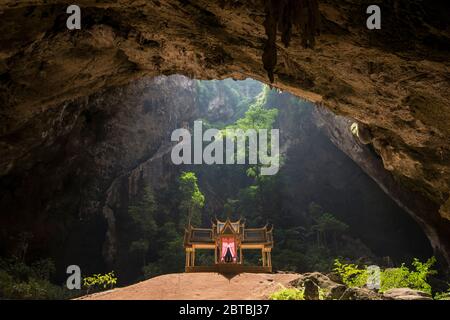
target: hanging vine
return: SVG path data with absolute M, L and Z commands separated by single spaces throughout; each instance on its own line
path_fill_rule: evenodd
M 278 30 L 281 34 L 281 40 L 285 47 L 289 46 L 294 28 L 298 29 L 300 33 L 303 48 L 313 48 L 315 44 L 315 37 L 319 32 L 320 17 L 318 0 L 264 0 L 266 18 L 263 24 L 267 38 L 264 44 L 264 50 L 262 58 L 265 71 L 267 71 L 270 82 L 274 83 L 274 70 L 277 63 L 277 51 L 276 40 Z

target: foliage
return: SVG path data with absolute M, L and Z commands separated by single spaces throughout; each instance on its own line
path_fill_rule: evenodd
M 437 300 L 450 300 L 450 288 L 446 291 L 448 292 L 439 292 L 435 294 L 434 299 Z
M 270 300 L 305 300 L 304 295 L 304 291 L 306 290 L 302 287 L 298 288 L 284 288 L 277 291 L 271 294 L 269 297 Z M 328 293 L 328 290 L 323 288 L 319 288 L 319 300 L 325 300 Z
M 131 253 L 136 253 L 136 254 L 145 256 L 149 248 L 149 241 L 145 239 L 138 239 L 140 240 L 133 241 L 131 242 L 130 247 L 129 249 Z M 145 263 L 145 258 L 144 261 Z
M 18 281 L 5 272 L 0 270 L 0 281 L 1 285 L 0 290 L 0 299 L 31 299 L 35 300 L 64 299 L 71 296 L 69 291 L 62 287 L 54 285 L 47 280 L 31 278 L 27 281 Z
M 393 288 L 405 287 L 420 290 L 431 294 L 431 287 L 427 281 L 428 276 L 438 273 L 434 270 L 430 268 L 437 262 L 434 256 L 423 263 L 416 259 L 411 263 L 415 270 L 411 270 L 403 264 L 398 268 L 386 269 L 381 274 L 381 286 L 380 291 L 383 292 Z
M 150 263 L 146 265 L 142 268 L 142 271 L 145 279 L 149 279 L 159 275 L 163 273 L 161 270 L 161 266 L 157 263 Z
M 411 274 L 411 282 L 414 283 L 419 286 L 423 286 L 426 282 L 428 276 L 437 274 L 437 271 L 431 268 L 436 264 L 436 258 L 433 256 L 425 262 L 424 263 L 420 262 L 420 260 L 416 258 L 414 260 L 411 265 L 417 270 Z
M 54 264 L 51 259 L 42 259 L 34 262 L 29 265 L 25 264 L 23 261 L 16 258 L 11 258 L 7 259 L 0 259 L 0 299 L 64 299 L 73 297 L 75 293 L 62 286 L 58 286 L 51 283 L 49 279 L 53 274 L 55 270 Z
M 329 213 L 324 213 L 315 220 L 315 224 L 311 227 L 311 231 L 315 232 L 317 236 L 317 242 L 318 246 L 324 245 L 327 246 L 329 240 L 327 239 L 331 236 L 336 244 L 336 237 L 341 234 L 347 231 L 348 225 L 338 220 L 336 217 Z
M 117 284 L 117 276 L 116 278 L 113 271 L 110 272 L 105 274 L 95 274 L 91 276 L 85 277 L 83 279 L 83 285 L 87 290 L 88 295 L 89 293 L 92 289 L 100 290 L 104 290 L 108 288 L 111 289 Z
M 233 120 L 241 117 L 248 107 L 262 91 L 264 87 L 264 85 L 257 81 L 248 78 L 246 81 L 234 81 L 232 78 L 219 81 L 215 80 L 211 81 L 197 81 L 197 97 L 199 108 L 204 113 L 208 113 L 211 102 L 218 98 L 222 99 L 225 106 L 233 110 L 233 118 L 229 119 L 225 116 L 222 115 L 221 119 L 215 122 L 215 128 L 223 127 L 226 124 L 218 122 L 225 121 L 233 121 Z
M 280 248 L 278 251 L 274 251 L 273 256 L 273 267 L 281 270 L 295 272 L 299 272 L 299 265 L 305 264 L 305 255 L 300 252 L 293 250 L 284 248 Z
M 269 91 L 263 90 L 258 96 L 255 102 L 249 106 L 243 117 L 237 120 L 235 123 L 228 126 L 220 133 L 226 137 L 229 129 L 246 131 L 251 129 L 256 131 L 262 129 L 271 130 L 278 116 L 278 109 L 274 108 L 269 109 L 265 107 L 267 96 Z M 260 176 L 260 164 L 247 166 L 246 172 L 247 176 L 254 178 L 255 180 L 262 179 L 270 179 L 267 177 Z M 249 154 L 247 144 L 245 150 L 238 150 L 238 153 L 245 151 L 245 155 Z M 268 151 L 270 148 L 270 130 L 268 136 Z
M 50 278 L 56 271 L 55 263 L 50 259 L 41 259 L 37 261 L 36 261 L 31 264 L 31 268 L 33 271 L 35 275 L 35 277 L 46 280 L 49 280 Z
M 133 224 L 132 234 L 134 239 L 130 242 L 129 251 L 142 259 L 142 265 L 146 265 L 146 258 L 150 242 L 155 236 L 157 232 L 157 226 L 155 218 L 157 211 L 157 205 L 153 191 L 149 186 L 145 186 L 139 200 L 134 204 L 129 206 L 128 212 Z
M 283 288 L 271 294 L 269 297 L 270 300 L 304 300 L 304 289 L 292 288 Z
M 145 279 L 151 278 L 166 273 L 172 273 L 179 272 L 183 269 L 185 260 L 183 248 L 183 239 L 181 235 L 178 231 L 174 222 L 166 222 L 160 229 L 159 237 L 156 240 L 156 248 L 162 248 L 158 253 L 158 257 L 151 262 L 145 265 L 142 269 Z
M 184 228 L 189 220 L 195 225 L 201 224 L 202 210 L 205 199 L 198 186 L 196 174 L 192 172 L 182 172 L 178 179 L 171 181 L 168 189 L 155 193 L 152 188 L 144 184 L 141 188 L 143 191 L 129 208 L 130 223 L 124 225 L 128 243 L 128 252 L 131 258 L 138 258 L 140 263 L 130 262 L 129 268 L 121 271 L 121 280 L 125 282 L 137 280 L 128 276 L 132 274 L 141 273 L 140 279 L 147 279 L 165 273 L 182 271 L 184 266 L 183 236 Z
M 27 281 L 31 278 L 35 278 L 39 279 L 48 280 L 53 275 L 55 271 L 55 267 L 54 262 L 50 259 L 42 259 L 35 261 L 29 265 L 22 261 L 16 258 L 6 258 L 4 259 L 0 259 L 0 270 L 3 270 L 14 278 L 23 281 Z
M 181 229 L 189 222 L 195 225 L 201 225 L 201 210 L 203 207 L 205 202 L 205 198 L 199 189 L 196 176 L 194 172 L 183 172 L 179 178 L 179 190 L 181 197 L 179 208 L 181 213 L 187 213 L 187 219 L 181 219 Z
M 367 278 L 368 276 L 367 272 L 367 268 L 361 269 L 357 265 L 353 264 L 349 264 L 341 263 L 339 259 L 335 259 L 333 271 L 337 273 L 340 277 L 343 283 L 349 287 L 360 287 L 364 286 L 367 282 Z
M 290 221 L 293 217 L 280 215 L 270 217 L 278 224 L 273 234 L 276 238 L 275 247 L 273 254 L 273 265 L 276 270 L 285 270 L 297 272 L 306 272 L 310 271 L 329 272 L 333 267 L 335 257 L 346 256 L 354 259 L 364 256 L 370 257 L 371 253 L 369 249 L 360 242 L 349 236 L 347 225 L 341 221 L 335 216 L 326 212 L 318 205 L 311 203 L 308 208 L 307 221 L 297 226 L 293 225 Z M 272 187 L 268 190 L 273 190 L 277 187 Z
M 150 187 L 146 186 L 144 189 L 144 193 L 141 200 L 137 204 L 129 206 L 128 210 L 129 214 L 133 221 L 139 228 L 139 232 L 141 236 L 147 237 L 155 233 L 157 227 L 156 226 L 154 215 L 155 215 L 157 208 L 155 198 L 153 192 Z
M 428 276 L 436 274 L 436 271 L 431 269 L 437 260 L 433 257 L 424 262 L 420 262 L 417 258 L 411 263 L 415 270 L 411 270 L 403 264 L 397 268 L 389 268 L 381 271 L 380 275 L 381 283 L 380 292 L 384 292 L 390 289 L 397 288 L 409 288 L 423 291 L 431 294 L 431 287 L 427 281 Z M 335 271 L 341 278 L 344 284 L 350 287 L 362 287 L 366 284 L 368 275 L 367 269 L 366 265 L 362 268 L 354 264 L 345 264 L 336 259 L 333 271 Z
M 327 300 L 327 296 L 330 294 L 330 290 L 326 288 L 320 288 L 319 286 L 319 300 Z
M 324 213 L 316 219 L 316 224 L 311 228 L 314 230 L 325 233 L 328 232 L 334 232 L 341 233 L 345 232 L 348 228 L 348 225 L 347 225 L 336 218 L 336 217 L 329 213 Z
M 260 104 L 258 99 L 256 104 L 252 105 L 245 113 L 245 116 L 242 118 L 237 120 L 235 125 L 232 125 L 227 128 L 236 129 L 240 129 L 244 130 L 253 129 L 257 130 L 262 129 L 271 129 L 277 117 L 278 113 L 278 109 L 268 109 L 264 108 L 264 106 Z

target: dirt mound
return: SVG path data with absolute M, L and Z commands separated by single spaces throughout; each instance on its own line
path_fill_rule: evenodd
M 232 299 L 236 300 L 257 299 L 266 299 L 272 293 L 278 290 L 284 286 L 289 286 L 289 282 L 296 279 L 301 275 L 295 274 L 258 274 L 244 273 L 231 278 L 215 273 L 182 273 L 178 274 L 169 274 L 156 277 L 130 286 L 90 295 L 78 299 L 101 300 L 184 300 L 190 299 L 207 300 L 213 300 Z

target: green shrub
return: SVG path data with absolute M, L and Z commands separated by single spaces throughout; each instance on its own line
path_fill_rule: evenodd
M 435 294 L 434 299 L 437 300 L 450 300 L 450 289 L 448 289 L 447 292 L 439 292 Z
M 0 270 L 2 270 L 9 274 L 15 281 L 28 281 L 29 278 L 35 276 L 35 273 L 31 267 L 27 265 L 22 261 L 15 258 L 7 258 L 3 259 L 0 259 Z
M 340 277 L 342 281 L 346 286 L 351 287 L 360 287 L 364 286 L 367 282 L 368 275 L 367 271 L 367 267 L 364 267 L 364 269 L 359 268 L 359 266 L 354 264 L 348 264 L 342 263 L 337 259 L 335 259 L 333 271 L 337 273 Z
M 144 275 L 144 279 L 149 279 L 156 276 L 160 275 L 164 272 L 162 272 L 160 266 L 156 263 L 151 263 L 149 264 L 148 264 L 142 268 L 142 271 Z
M 403 264 L 399 268 L 387 269 L 381 273 L 381 286 L 380 291 L 383 292 L 393 288 L 405 287 L 422 291 L 431 294 L 431 286 L 428 284 L 427 279 L 429 275 L 433 275 L 437 273 L 435 270 L 431 269 L 437 260 L 433 257 L 423 263 L 416 259 L 415 258 L 412 264 L 415 270 L 411 270 Z
M 427 283 L 428 276 L 438 273 L 434 270 L 430 268 L 437 262 L 434 256 L 423 263 L 416 259 L 413 260 L 412 266 L 415 270 L 411 270 L 403 264 L 397 268 L 391 268 L 382 270 L 380 274 L 381 282 L 380 292 L 384 292 L 390 289 L 397 288 L 407 288 L 419 290 L 431 294 L 431 286 Z M 366 265 L 362 268 L 354 264 L 345 264 L 336 259 L 333 270 L 339 275 L 345 285 L 349 287 L 363 287 L 367 282 L 368 274 Z
M 20 260 L 14 258 L 0 259 L 0 299 L 65 299 L 74 297 L 77 293 L 60 286 L 51 283 L 49 279 L 55 270 L 53 261 L 49 259 L 44 259 L 36 261 L 29 266 Z
M 111 289 L 117 284 L 117 277 L 115 277 L 114 272 L 115 271 L 112 271 L 106 274 L 95 274 L 91 276 L 83 278 L 83 286 L 87 289 L 87 293 L 89 293 L 92 289 L 97 290 L 104 290 L 108 288 Z
M 290 288 L 283 288 L 271 294 L 269 297 L 270 300 L 304 300 L 304 289 Z
M 56 299 L 66 299 L 74 296 L 74 292 L 70 292 L 69 290 L 51 283 L 47 280 L 41 279 L 31 278 L 27 281 L 17 281 L 11 276 L 4 271 L 0 271 L 0 299 L 25 299 L 29 300 Z
M 49 281 L 41 279 L 31 279 L 27 282 L 23 282 L 15 283 L 9 288 L 8 297 L 6 298 L 12 299 L 43 300 L 47 300 L 64 299 L 70 297 L 70 293 L 62 287 L 57 286 L 50 283 Z
M 391 268 L 383 270 L 380 275 L 381 279 L 381 284 L 380 291 L 383 292 L 393 288 L 402 288 L 409 287 L 409 283 L 408 279 L 410 271 L 406 266 L 402 265 L 397 268 Z
M 0 298 L 5 298 L 7 299 L 11 297 L 11 289 L 14 283 L 13 277 L 5 271 L 4 270 L 0 270 Z
M 49 280 L 52 275 L 56 272 L 56 268 L 54 263 L 53 260 L 49 259 L 41 259 L 31 264 L 31 268 L 33 271 L 34 276 L 38 278 L 43 279 Z
M 330 294 L 330 290 L 325 288 L 319 288 L 319 300 L 327 300 L 328 295 Z

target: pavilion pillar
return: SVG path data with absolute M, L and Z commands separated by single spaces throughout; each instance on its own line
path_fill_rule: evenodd
M 243 262 L 242 245 L 241 247 L 240 245 L 240 256 L 239 263 L 242 264 Z
M 190 265 L 190 254 L 189 249 L 186 249 L 185 251 L 186 255 L 185 260 L 185 271 L 187 271 L 187 269 Z
M 216 265 L 218 263 L 218 259 L 217 248 L 218 248 L 216 244 L 214 251 L 214 260 Z
M 194 267 L 195 265 L 195 249 L 193 249 L 191 253 L 191 266 Z

